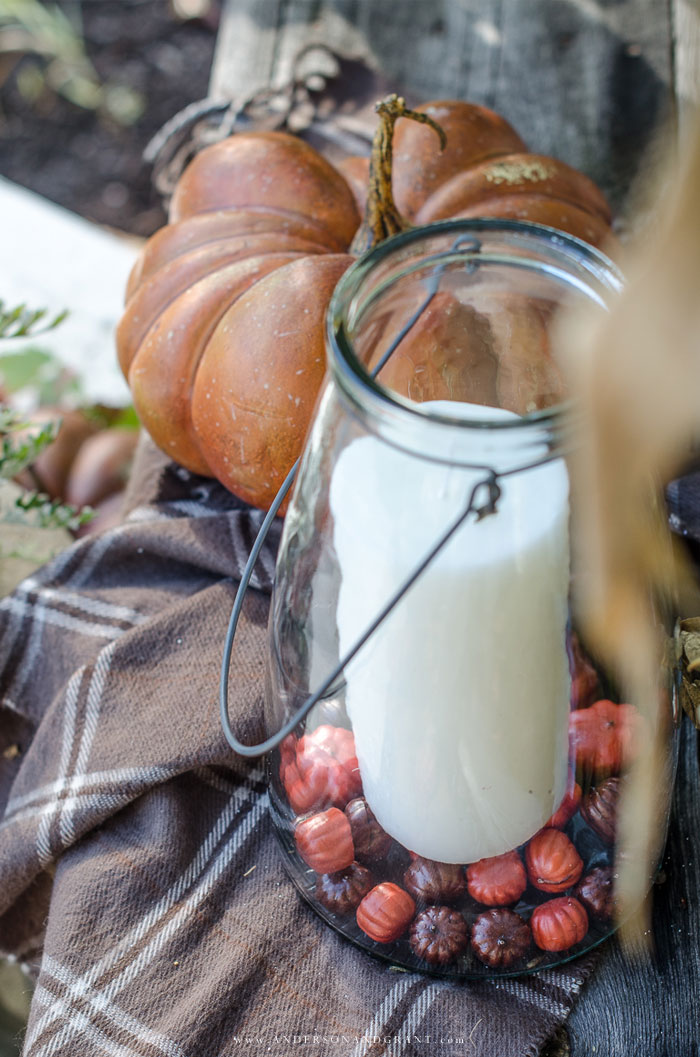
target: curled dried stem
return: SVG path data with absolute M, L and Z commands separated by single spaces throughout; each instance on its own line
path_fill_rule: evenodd
M 365 215 L 350 248 L 350 252 L 358 257 L 383 240 L 409 228 L 408 222 L 401 216 L 394 200 L 392 187 L 393 145 L 394 128 L 397 120 L 403 117 L 430 126 L 440 138 L 440 151 L 446 147 L 446 135 L 441 126 L 425 113 L 408 108 L 403 97 L 392 94 L 376 104 L 375 109 L 379 117 L 379 124 L 374 137 L 370 161 L 369 190 Z

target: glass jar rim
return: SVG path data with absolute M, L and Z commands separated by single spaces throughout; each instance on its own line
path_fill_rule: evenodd
M 356 299 L 369 272 L 396 251 L 416 243 L 452 233 L 460 236 L 459 242 L 473 235 L 479 247 L 471 249 L 475 257 L 486 262 L 478 235 L 510 234 L 557 253 L 561 264 L 566 260 L 575 265 L 603 291 L 611 294 L 620 293 L 624 283 L 622 272 L 606 254 L 581 239 L 545 225 L 501 218 L 474 218 L 448 220 L 407 230 L 384 240 L 352 264 L 337 283 L 326 316 L 326 328 L 329 366 L 336 381 L 351 400 L 378 412 L 389 410 L 406 420 L 467 429 L 506 431 L 530 426 L 543 427 L 556 425 L 575 405 L 572 399 L 510 419 L 453 415 L 411 400 L 385 387 L 369 372 L 356 354 L 345 324 L 347 307 Z M 508 258 L 498 256 L 498 262 L 522 266 L 528 259 L 533 269 L 547 270 L 543 263 L 527 256 Z M 453 254 L 467 253 L 456 244 Z M 446 254 L 435 254 L 435 259 L 442 259 Z

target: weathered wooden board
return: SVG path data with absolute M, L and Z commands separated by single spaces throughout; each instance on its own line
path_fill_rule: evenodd
M 212 94 L 238 98 L 263 85 L 281 83 L 288 77 L 293 57 L 302 45 L 316 39 L 346 53 L 361 56 L 385 74 L 391 86 L 414 101 L 451 97 L 470 99 L 495 108 L 510 120 L 533 149 L 559 157 L 589 173 L 606 191 L 619 211 L 659 120 L 673 111 L 676 70 L 674 44 L 680 36 L 688 38 L 696 0 L 676 0 L 674 9 L 662 0 L 368 0 L 227 0 L 212 77 Z M 687 61 L 682 76 L 686 81 L 693 76 Z
M 671 4 L 673 37 L 672 42 L 674 70 L 674 85 L 679 113 L 680 133 L 683 135 L 690 111 L 695 106 L 700 105 L 700 0 L 672 0 Z

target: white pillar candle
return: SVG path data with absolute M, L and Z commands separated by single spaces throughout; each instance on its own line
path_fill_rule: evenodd
M 564 461 L 559 459 L 502 480 L 497 512 L 478 521 L 470 516 L 346 669 L 346 706 L 353 726 L 365 795 L 380 824 L 406 848 L 437 861 L 466 863 L 508 851 L 530 838 L 550 816 L 565 792 L 570 677 L 566 645 L 569 576 L 568 477 Z M 352 441 L 340 454 L 332 476 L 330 495 L 335 545 L 341 576 L 337 613 L 340 656 L 349 649 L 466 503 L 472 487 L 485 473 L 422 459 L 368 435 Z M 511 430 L 475 431 L 474 460 L 500 470 L 517 464 Z M 509 411 L 451 403 L 441 405 L 453 415 L 461 408 L 466 417 L 515 418 Z

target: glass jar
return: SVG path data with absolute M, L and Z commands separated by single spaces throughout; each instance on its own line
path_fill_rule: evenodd
M 403 967 L 456 977 L 516 974 L 557 964 L 594 946 L 613 930 L 615 835 L 620 784 L 644 734 L 646 722 L 633 704 L 621 701 L 611 680 L 580 639 L 572 609 L 572 523 L 577 514 L 569 494 L 565 382 L 550 350 L 557 309 L 580 301 L 604 308 L 622 284 L 614 264 L 582 242 L 539 226 L 478 219 L 412 230 L 380 245 L 348 271 L 337 287 L 328 317 L 328 379 L 321 393 L 284 525 L 270 615 L 266 700 L 268 729 L 277 731 L 303 708 L 306 713 L 269 759 L 272 814 L 288 872 L 306 900 L 335 929 L 372 953 Z M 678 724 L 675 689 L 668 686 L 663 723 L 668 733 Z

